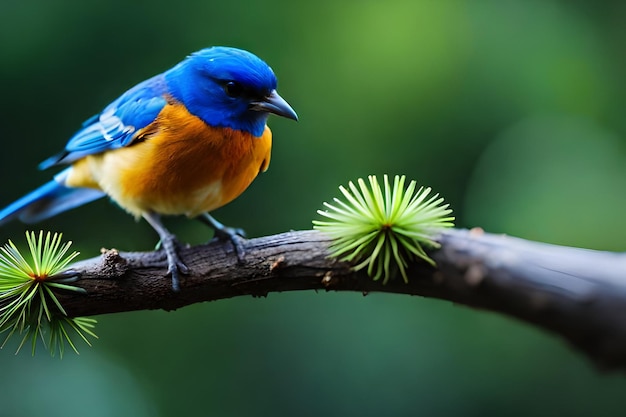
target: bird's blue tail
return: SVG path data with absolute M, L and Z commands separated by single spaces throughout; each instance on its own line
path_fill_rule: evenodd
M 60 175 L 56 178 L 40 187 L 11 204 L 0 211 L 0 226 L 13 220 L 18 219 L 26 223 L 35 223 L 56 215 L 62 212 L 95 200 L 104 196 L 105 194 L 98 190 L 87 188 L 72 188 L 64 186 L 61 181 Z

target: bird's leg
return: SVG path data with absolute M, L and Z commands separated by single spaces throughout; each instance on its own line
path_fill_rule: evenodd
M 160 238 L 160 245 L 165 252 L 167 257 L 168 267 L 168 274 L 171 275 L 173 291 L 177 292 L 180 290 L 179 279 L 179 273 L 186 274 L 190 271 L 188 268 L 180 258 L 177 251 L 177 247 L 178 243 L 174 234 L 173 234 L 166 229 L 162 223 L 159 215 L 149 212 L 143 214 L 144 219 L 151 225 L 158 234 Z
M 245 255 L 244 245 L 245 237 L 245 231 L 240 228 L 233 228 L 225 226 L 208 213 L 203 213 L 197 218 L 202 222 L 214 229 L 216 237 L 221 241 L 228 240 L 232 243 L 239 262 L 242 263 Z

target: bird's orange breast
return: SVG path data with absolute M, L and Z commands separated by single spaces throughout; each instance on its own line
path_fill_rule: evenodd
M 165 214 L 184 214 L 191 216 L 216 209 L 231 201 L 242 193 L 260 172 L 266 170 L 270 161 L 272 135 L 267 125 L 261 138 L 245 132 L 227 128 L 211 127 L 198 118 L 192 115 L 181 104 L 167 104 L 152 124 L 138 132 L 136 140 L 129 146 L 95 155 L 90 155 L 75 163 L 66 183 L 70 186 L 87 186 L 101 189 L 126 210 L 138 216 L 147 211 Z

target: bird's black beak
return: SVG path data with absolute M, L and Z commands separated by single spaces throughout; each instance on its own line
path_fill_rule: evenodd
M 298 117 L 296 113 L 290 105 L 278 94 L 276 90 L 273 90 L 270 95 L 259 101 L 252 102 L 250 106 L 251 110 L 271 113 L 297 121 Z

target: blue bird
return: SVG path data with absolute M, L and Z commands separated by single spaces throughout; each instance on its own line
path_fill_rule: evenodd
M 44 169 L 59 165 L 69 165 L 49 182 L 0 211 L 0 225 L 15 219 L 28 223 L 37 222 L 100 198 L 107 196 L 136 218 L 143 217 L 157 232 L 166 255 L 173 289 L 178 292 L 180 274 L 188 273 L 188 268 L 178 254 L 176 237 L 163 226 L 160 215 L 184 215 L 198 218 L 215 229 L 218 236 L 231 239 L 239 255 L 241 230 L 225 227 L 208 213 L 228 203 L 240 195 L 260 173 L 268 169 L 273 135 L 266 123 L 269 113 L 297 120 L 296 111 L 276 92 L 277 82 L 274 72 L 265 62 L 250 52 L 230 47 L 211 47 L 194 53 L 172 68 L 133 87 L 83 124 L 81 129 L 69 139 L 64 150 L 42 162 L 39 167 Z

